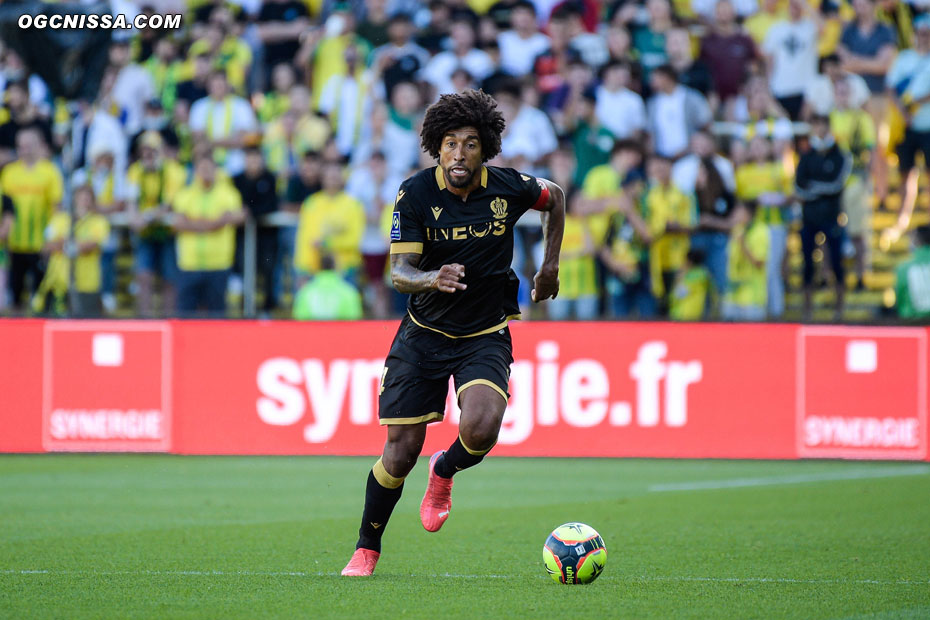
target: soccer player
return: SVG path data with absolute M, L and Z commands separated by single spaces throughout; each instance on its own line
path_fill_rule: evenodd
M 387 358 L 382 376 L 379 410 L 380 423 L 388 426 L 383 454 L 369 473 L 360 531 L 354 555 L 341 573 L 346 576 L 371 576 L 379 559 L 383 532 L 403 489 L 404 480 L 414 466 L 426 436 L 427 424 L 443 420 L 449 375 L 453 376 L 461 414 L 458 437 L 447 450 L 434 453 L 429 461 L 428 486 L 420 507 L 421 523 L 430 532 L 438 531 L 450 514 L 453 474 L 478 464 L 495 444 L 506 407 L 512 349 L 508 321 L 520 315 L 517 300 L 518 280 L 512 269 L 514 224 L 529 208 L 541 211 L 545 237 L 545 256 L 530 296 L 535 302 L 555 297 L 558 292 L 558 263 L 564 223 L 564 192 L 556 184 L 508 169 L 482 165 L 499 153 L 505 122 L 493 99 L 482 91 L 444 95 L 427 110 L 421 132 L 421 145 L 439 164 L 419 172 L 402 183 L 395 202 L 391 231 L 391 279 L 398 292 L 409 294 L 408 313 L 402 321 Z

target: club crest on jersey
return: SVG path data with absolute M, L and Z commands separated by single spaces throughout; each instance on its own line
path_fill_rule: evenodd
M 401 238 L 400 214 L 397 210 L 392 213 L 392 220 L 390 238 L 393 241 L 399 241 Z
M 490 204 L 490 208 L 492 212 L 495 219 L 503 219 L 507 217 L 507 208 L 508 204 L 507 201 L 497 196 Z

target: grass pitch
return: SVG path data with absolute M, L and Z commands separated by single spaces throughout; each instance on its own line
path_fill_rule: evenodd
M 19 618 L 451 618 L 930 618 L 930 465 L 889 463 L 515 459 L 493 458 L 456 478 L 452 517 L 437 535 L 423 531 L 417 509 L 425 486 L 426 460 L 412 472 L 385 536 L 383 555 L 373 579 L 348 579 L 337 576 L 353 550 L 370 458 L 293 458 L 56 455 L 0 456 L 0 617 Z M 542 568 L 541 547 L 551 528 L 574 519 L 594 526 L 603 535 L 609 552 L 605 573 L 590 587 L 554 584 Z

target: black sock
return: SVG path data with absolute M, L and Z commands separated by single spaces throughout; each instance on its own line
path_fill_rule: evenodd
M 393 485 L 397 482 L 397 486 L 386 487 L 377 479 L 384 476 L 376 476 L 375 471 L 380 467 L 379 475 L 384 469 L 379 460 L 369 474 L 367 482 L 365 501 L 358 541 L 356 547 L 374 550 L 380 552 L 381 548 L 381 539 L 389 519 L 396 504 L 402 495 L 403 485 L 403 479 L 389 477 L 384 481 Z
M 453 443 L 450 447 L 437 461 L 434 467 L 434 472 L 439 476 L 445 478 L 452 478 L 456 472 L 469 468 L 476 465 L 481 462 L 490 449 L 479 452 L 466 448 L 459 437 Z

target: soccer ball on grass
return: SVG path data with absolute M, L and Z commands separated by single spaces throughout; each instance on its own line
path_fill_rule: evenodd
M 593 582 L 601 573 L 606 565 L 607 551 L 603 540 L 596 530 L 586 524 L 573 522 L 564 524 L 555 529 L 546 540 L 543 550 L 543 557 L 546 570 L 555 581 L 565 584 L 587 584 Z

